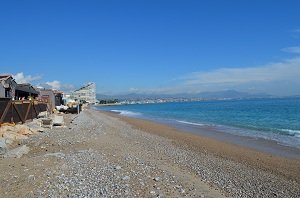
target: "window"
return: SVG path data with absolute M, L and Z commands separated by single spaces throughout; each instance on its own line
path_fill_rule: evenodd
M 10 98 L 11 96 L 11 89 L 9 88 L 5 88 L 5 96 L 6 98 Z

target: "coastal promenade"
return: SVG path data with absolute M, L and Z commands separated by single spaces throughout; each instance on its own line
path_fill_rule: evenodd
M 77 115 L 65 114 L 66 127 L 49 129 L 42 133 L 32 136 L 22 143 L 30 147 L 30 152 L 20 158 L 8 158 L 0 159 L 0 191 L 1 197 L 227 197 L 300 197 L 300 160 L 294 160 L 266 154 L 215 140 L 178 131 L 170 127 L 142 120 L 124 117 L 114 114 L 88 109 Z

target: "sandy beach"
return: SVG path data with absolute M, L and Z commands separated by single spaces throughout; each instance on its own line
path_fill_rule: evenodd
M 66 127 L 49 129 L 42 133 L 31 136 L 21 143 L 30 147 L 30 152 L 20 158 L 6 158 L 0 159 L 0 191 L 1 197 L 300 197 L 300 160 L 285 158 L 234 145 L 210 138 L 183 132 L 168 126 L 143 120 L 125 117 L 115 114 L 88 109 L 78 115 L 64 114 Z

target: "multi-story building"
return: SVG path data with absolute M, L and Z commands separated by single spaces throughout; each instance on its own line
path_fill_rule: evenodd
M 95 103 L 97 102 L 96 95 L 96 84 L 94 83 L 88 83 L 88 84 L 78 89 L 71 93 L 71 98 L 87 102 L 88 103 Z

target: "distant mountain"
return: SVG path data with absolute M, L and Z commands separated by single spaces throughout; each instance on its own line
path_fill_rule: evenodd
M 115 97 L 111 95 L 99 94 L 97 92 L 96 96 L 97 100 L 106 100 L 117 99 Z
M 225 91 L 209 92 L 205 92 L 193 94 L 189 93 L 167 94 L 146 94 L 132 93 L 120 95 L 109 95 L 97 94 L 97 99 L 100 100 L 118 99 L 121 100 L 134 100 L 153 99 L 171 99 L 169 98 L 180 99 L 178 98 L 187 99 L 197 98 L 208 99 L 236 99 L 257 98 L 268 98 L 273 96 L 263 93 L 253 94 L 245 92 L 241 92 L 234 90 L 227 90 Z
M 213 98 L 217 99 L 220 98 L 229 98 L 233 99 L 246 98 L 267 98 L 272 96 L 264 93 L 259 93 L 253 94 L 245 92 L 241 92 L 233 90 L 225 90 L 227 91 L 209 92 L 203 92 L 197 95 L 199 96 L 199 97 L 208 99 Z

